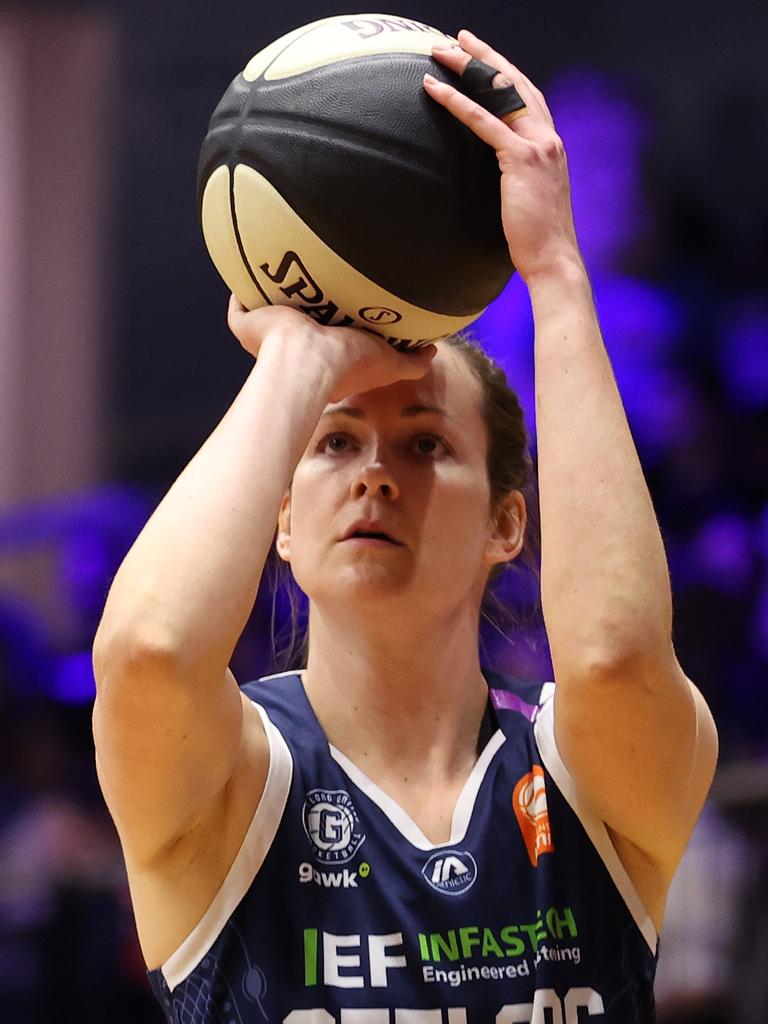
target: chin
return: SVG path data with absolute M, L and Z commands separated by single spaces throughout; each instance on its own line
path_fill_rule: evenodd
M 396 572 L 385 566 L 371 564 L 354 566 L 345 572 L 340 580 L 336 594 L 341 595 L 361 597 L 365 595 L 386 597 L 403 596 L 407 594 L 411 580 L 410 575 L 403 572 Z
M 349 607 L 350 611 L 355 611 L 361 603 L 390 601 L 407 598 L 412 580 L 408 573 L 394 571 L 389 567 L 371 563 L 345 567 L 343 571 L 326 575 L 318 587 L 311 587 L 306 590 L 311 600 L 319 606 L 332 607 Z

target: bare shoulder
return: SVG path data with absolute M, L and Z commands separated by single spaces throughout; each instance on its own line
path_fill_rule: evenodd
M 194 826 L 173 845 L 156 863 L 134 865 L 127 857 L 126 866 L 139 940 L 147 967 L 153 969 L 163 964 L 179 947 L 202 918 L 225 880 L 242 845 L 263 793 L 269 767 L 269 745 L 260 714 L 254 704 L 241 691 L 243 722 L 240 749 L 232 775 L 224 790 L 197 820 Z

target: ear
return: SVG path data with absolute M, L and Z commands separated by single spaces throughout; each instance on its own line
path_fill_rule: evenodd
M 276 539 L 276 549 L 280 558 L 286 562 L 290 562 L 290 537 L 291 515 L 291 494 L 290 489 L 283 495 L 278 516 L 278 525 Z
M 524 545 L 527 516 L 525 501 L 521 491 L 512 491 L 503 498 L 493 518 L 493 531 L 487 541 L 485 555 L 486 562 L 491 565 L 511 561 L 519 555 Z

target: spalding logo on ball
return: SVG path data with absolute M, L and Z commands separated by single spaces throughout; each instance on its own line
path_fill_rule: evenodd
M 458 78 L 431 58 L 431 46 L 456 40 L 427 25 L 395 16 L 366 14 L 326 18 L 292 31 L 257 53 L 232 83 L 213 114 L 200 156 L 198 190 L 204 237 L 214 263 L 227 285 L 248 309 L 275 303 L 294 305 L 324 325 L 352 325 L 375 330 L 404 350 L 457 331 L 478 317 L 504 287 L 513 272 L 500 218 L 499 173 L 495 152 L 425 93 L 421 82 L 425 72 L 456 85 Z

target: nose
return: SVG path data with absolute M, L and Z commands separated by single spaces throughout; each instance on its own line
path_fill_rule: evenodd
M 354 478 L 351 485 L 351 495 L 356 499 L 365 496 L 378 496 L 393 499 L 399 497 L 399 489 L 393 475 L 380 459 L 377 458 L 368 462 L 359 469 Z

